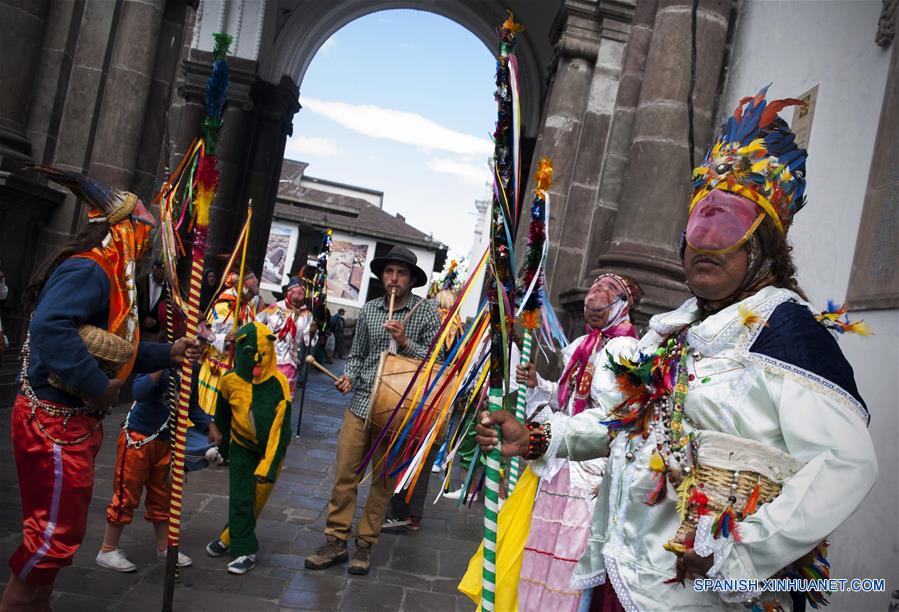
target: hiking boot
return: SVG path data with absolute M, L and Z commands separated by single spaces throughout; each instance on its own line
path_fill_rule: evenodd
M 99 552 L 96 558 L 96 562 L 99 566 L 116 571 L 124 573 L 130 573 L 136 571 L 137 566 L 128 560 L 124 552 L 119 547 L 111 551 Z
M 255 553 L 250 555 L 241 555 L 228 564 L 227 569 L 228 573 L 239 575 L 245 574 L 254 568 L 256 564 L 256 557 Z
M 328 537 L 325 545 L 316 550 L 315 553 L 306 558 L 304 564 L 307 569 L 318 570 L 324 569 L 336 564 L 346 562 L 348 558 L 347 547 L 346 541 L 332 537 Z
M 207 554 L 211 557 L 219 557 L 224 555 L 228 552 L 228 548 L 218 539 L 212 541 L 207 544 L 206 549 Z
M 355 575 L 368 575 L 370 568 L 371 544 L 357 539 L 354 549 L 352 557 L 349 562 L 348 572 Z

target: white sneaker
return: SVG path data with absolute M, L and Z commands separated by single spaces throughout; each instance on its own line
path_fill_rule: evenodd
M 228 564 L 227 571 L 232 574 L 239 575 L 245 574 L 253 569 L 256 563 L 256 554 L 244 555 L 238 557 Z
M 192 565 L 192 559 L 179 551 L 178 555 L 177 566 L 180 567 L 188 567 Z M 162 551 L 157 550 L 157 559 L 164 562 L 167 558 L 167 549 L 163 549 Z
M 464 495 L 463 487 L 460 487 L 459 489 L 445 493 L 443 494 L 443 498 L 450 500 L 458 500 Z
M 431 469 L 431 473 L 438 474 L 442 472 L 443 468 L 440 464 L 435 464 L 434 464 Z
M 138 567 L 128 560 L 124 553 L 121 549 L 117 548 L 111 551 L 100 551 L 96 558 L 96 562 L 99 566 L 116 571 L 124 573 L 134 572 Z

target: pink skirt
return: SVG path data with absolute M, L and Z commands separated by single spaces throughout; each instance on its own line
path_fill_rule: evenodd
M 278 364 L 277 369 L 287 378 L 291 395 L 291 401 L 295 393 L 297 380 L 297 370 L 295 366 L 288 364 Z
M 579 559 L 585 551 L 591 527 L 594 505 L 593 492 L 570 484 L 569 466 L 567 462 L 550 481 L 541 479 L 533 511 L 529 536 L 525 546 L 519 585 L 519 609 L 523 611 L 545 610 L 577 612 L 583 591 L 573 590 L 569 585 Z

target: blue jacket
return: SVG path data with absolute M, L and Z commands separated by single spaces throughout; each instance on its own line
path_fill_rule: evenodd
M 132 408 L 128 417 L 128 429 L 145 435 L 151 435 L 160 429 L 169 417 L 168 397 L 169 371 L 165 369 L 157 384 L 153 382 L 151 374 L 140 374 L 134 381 L 132 388 L 135 404 Z M 191 401 L 189 411 L 190 420 L 200 429 L 207 430 L 211 418 L 195 401 Z M 169 435 L 168 431 L 163 431 L 157 439 L 167 439 Z
M 77 326 L 88 323 L 106 330 L 108 325 L 110 283 L 104 271 L 93 261 L 81 258 L 70 258 L 61 263 L 50 276 L 40 294 L 30 324 L 30 363 L 28 373 L 29 381 L 38 398 L 71 406 L 80 406 L 84 404 L 82 397 L 97 397 L 105 391 L 109 379 L 89 352 L 77 332 Z M 139 343 L 134 372 L 149 372 L 169 368 L 171 361 L 169 343 Z M 48 380 L 50 372 L 54 372 L 68 385 L 78 390 L 82 398 L 49 385 Z

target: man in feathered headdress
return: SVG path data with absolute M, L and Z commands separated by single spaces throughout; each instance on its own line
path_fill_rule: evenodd
M 786 235 L 795 215 L 804 205 L 806 151 L 797 146 L 788 124 L 776 114 L 784 107 L 802 103 L 797 100 L 765 101 L 766 89 L 741 101 L 733 116 L 726 121 L 701 166 L 696 168 L 682 255 L 688 285 L 694 296 L 674 311 L 654 316 L 634 353 L 609 361 L 625 401 L 607 401 L 574 417 L 558 413 L 542 423 L 519 424 L 506 413 L 482 414 L 478 441 L 489 449 L 499 443 L 492 425 L 502 423 L 502 454 L 521 455 L 541 463 L 558 456 L 576 461 L 608 456 L 607 471 L 598 493 L 590 540 L 572 579 L 572 586 L 593 591 L 596 609 L 777 609 L 794 608 L 789 593 L 752 591 L 706 591 L 671 587 L 670 583 L 698 577 L 763 581 L 772 577 L 828 578 L 825 539 L 856 510 L 877 478 L 877 462 L 867 426 L 869 414 L 854 381 L 852 368 L 798 285 Z M 827 601 L 820 592 L 805 593 L 815 607 Z
M 91 206 L 87 228 L 45 264 L 26 290 L 25 307 L 31 314 L 19 390 L 12 412 L 12 435 L 23 509 L 23 538 L 9 562 L 12 572 L 0 605 L 3 610 L 46 611 L 58 570 L 70 564 L 84 537 L 94 478 L 94 461 L 102 441 L 102 419 L 118 400 L 120 387 L 131 371 L 156 371 L 199 356 L 195 341 L 183 339 L 173 343 L 139 343 L 139 326 L 134 282 L 135 267 L 147 250 L 155 221 L 135 194 L 115 190 L 89 177 L 52 168 L 37 168 Z

